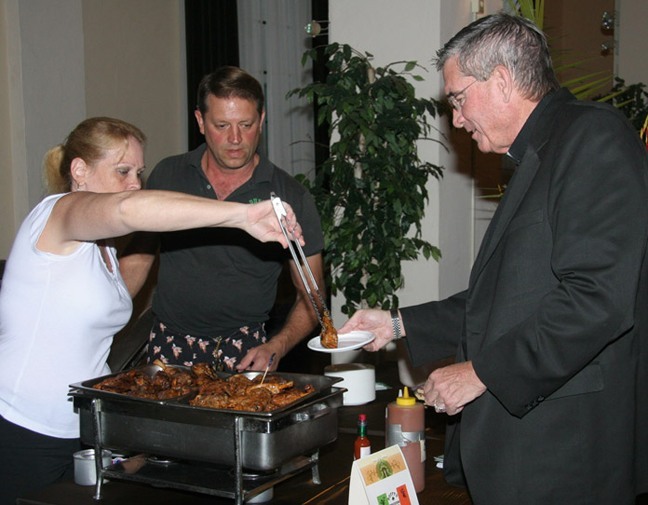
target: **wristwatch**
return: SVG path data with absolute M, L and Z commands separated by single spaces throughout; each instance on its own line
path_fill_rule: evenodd
M 401 325 L 399 314 L 397 309 L 391 309 L 390 312 L 392 324 L 393 332 L 393 338 L 394 340 L 402 338 Z

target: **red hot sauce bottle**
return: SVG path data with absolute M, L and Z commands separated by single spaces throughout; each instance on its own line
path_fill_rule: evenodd
M 359 414 L 358 419 L 358 433 L 354 443 L 354 459 L 356 460 L 368 455 L 371 454 L 371 443 L 367 435 L 367 420 L 365 414 Z

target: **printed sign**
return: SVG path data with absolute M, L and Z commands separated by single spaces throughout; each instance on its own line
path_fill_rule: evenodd
M 418 500 L 407 464 L 399 446 L 393 445 L 381 451 L 371 454 L 353 462 L 351 473 L 348 505 L 419 505 Z

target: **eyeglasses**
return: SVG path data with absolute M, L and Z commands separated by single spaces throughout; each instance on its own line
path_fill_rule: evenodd
M 456 111 L 460 111 L 464 104 L 466 99 L 465 93 L 468 88 L 478 81 L 476 78 L 475 80 L 461 90 L 457 92 L 449 93 L 446 98 L 452 109 Z

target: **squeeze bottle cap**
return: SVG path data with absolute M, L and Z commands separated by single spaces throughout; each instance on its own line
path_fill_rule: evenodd
M 415 397 L 411 397 L 409 396 L 409 392 L 407 387 L 404 387 L 404 391 L 402 396 L 397 397 L 396 401 L 397 405 L 406 406 L 412 406 L 416 404 L 416 399 Z

